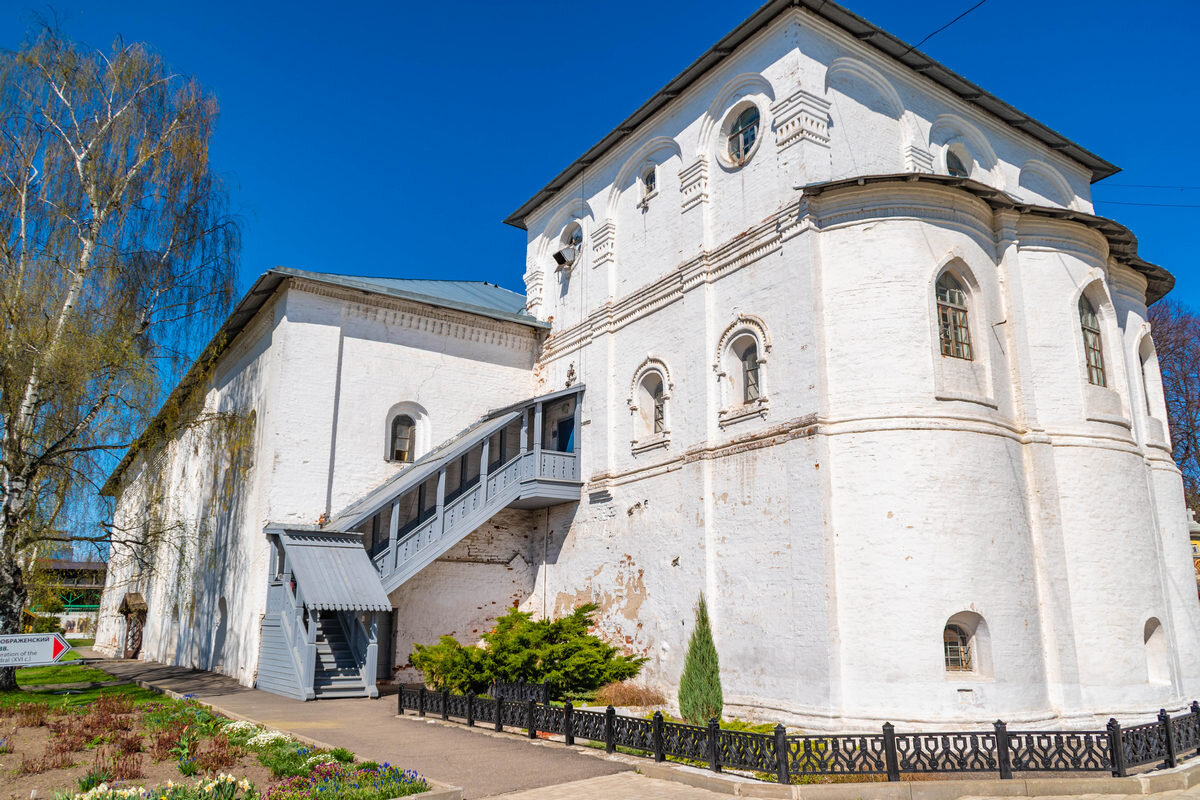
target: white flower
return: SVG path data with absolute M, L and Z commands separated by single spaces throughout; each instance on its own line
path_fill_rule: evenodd
M 278 731 L 263 731 L 250 739 L 247 743 L 252 746 L 261 746 L 270 744 L 277 741 L 282 741 L 290 739 L 288 735 Z

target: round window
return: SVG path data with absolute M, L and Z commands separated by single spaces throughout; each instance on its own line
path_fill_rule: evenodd
M 746 163 L 753 153 L 759 137 L 760 127 L 760 114 L 757 106 L 752 104 L 735 111 L 729 123 L 725 137 L 725 154 L 730 163 L 735 166 L 740 166 Z

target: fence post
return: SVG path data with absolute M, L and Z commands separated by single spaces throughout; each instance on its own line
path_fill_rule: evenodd
M 418 690 L 418 698 L 417 709 L 419 717 L 424 717 L 426 714 L 426 705 L 425 701 L 426 695 L 426 689 L 423 684 Z
M 1166 765 L 1168 769 L 1177 766 L 1177 760 L 1176 745 L 1172 730 L 1170 717 L 1165 709 L 1160 709 L 1158 719 L 1163 729 L 1167 752 Z
M 1006 725 L 1003 721 L 997 720 L 994 724 L 998 767 L 1001 780 L 1007 780 L 1012 779 L 1011 753 L 1009 743 L 1009 738 Z
M 537 733 L 536 718 L 536 708 L 537 704 L 535 699 L 530 697 L 527 702 L 527 726 L 528 738 L 532 739 L 536 738 Z
M 474 707 L 475 693 L 473 690 L 469 690 L 467 694 L 467 703 L 466 714 L 467 718 L 466 722 L 469 727 L 474 727 L 475 722 L 474 713 Z
M 449 689 L 444 689 L 442 693 L 442 718 L 445 722 L 449 720 L 449 703 L 450 693 Z
M 616 745 L 615 740 L 615 721 L 616 713 L 614 707 L 610 705 L 606 709 L 604 723 L 604 736 L 606 752 L 610 754 L 614 753 Z
M 710 769 L 715 772 L 721 772 L 719 744 L 720 731 L 718 718 L 714 717 L 709 720 L 708 727 L 708 744 Z
M 781 724 L 777 724 L 774 730 L 774 738 L 777 766 L 777 780 L 782 785 L 788 785 L 790 782 L 790 769 L 788 761 L 788 749 L 786 737 L 786 728 Z
M 885 754 L 885 762 L 887 773 L 888 782 L 898 782 L 900 779 L 900 773 L 894 727 L 889 721 L 883 725 L 883 738 Z
M 405 690 L 402 685 L 397 695 L 397 715 L 402 716 L 404 712 L 404 702 Z
M 504 700 L 497 694 L 495 697 L 495 709 L 494 730 L 500 733 L 503 729 L 503 712 Z
M 550 684 L 548 680 L 543 681 L 543 704 L 548 705 L 551 703 L 551 697 Z
M 1197 742 L 1200 743 L 1200 702 L 1193 701 L 1190 708 L 1194 718 L 1193 723 L 1196 729 Z M 1197 754 L 1200 755 L 1200 745 L 1197 749 Z
M 573 717 L 573 704 L 569 701 L 564 702 L 564 718 L 563 729 L 566 746 L 574 746 Z
M 663 717 L 660 711 L 656 711 L 652 718 L 652 743 L 654 755 L 655 762 L 664 762 L 665 756 L 663 734 Z
M 1112 766 L 1112 773 L 1114 777 L 1125 777 L 1127 773 L 1123 743 L 1123 736 L 1120 724 L 1114 718 L 1110 718 L 1106 728 L 1108 732 Z

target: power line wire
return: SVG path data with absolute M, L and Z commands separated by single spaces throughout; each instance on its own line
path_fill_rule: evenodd
M 1152 203 L 1128 202 L 1097 199 L 1094 202 L 1099 203 L 1128 206 L 1158 207 L 1163 208 L 1200 208 L 1200 204 L 1184 204 Z
M 1161 189 L 1184 190 L 1200 190 L 1200 186 L 1176 185 L 1112 183 L 1110 184 L 1099 184 L 1099 188 L 1116 188 L 1114 187 L 1129 188 Z
M 934 36 L 950 27 L 957 22 L 987 2 L 987 0 L 982 0 L 959 15 L 949 22 L 931 33 L 914 45 L 910 46 L 899 58 L 902 58 L 925 43 Z

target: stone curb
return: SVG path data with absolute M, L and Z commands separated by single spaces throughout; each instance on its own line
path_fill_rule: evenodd
M 602 749 L 577 745 L 567 748 L 594 757 L 627 764 L 648 777 L 676 782 L 716 793 L 745 797 L 803 800 L 957 800 L 964 797 L 1058 797 L 1074 795 L 1150 795 L 1200 786 L 1200 759 L 1195 758 L 1170 770 L 1121 778 L 1107 776 L 1072 778 L 1049 778 L 979 779 L 789 785 L 783 786 L 681 764 L 657 763 L 651 759 L 621 754 L 609 755 Z M 566 745 L 561 736 L 532 740 L 508 730 L 498 734 L 490 727 L 468 727 L 456 722 L 444 721 L 438 717 L 401 716 L 395 718 L 454 727 L 489 736 L 519 737 L 537 746 Z
M 246 721 L 259 724 L 257 720 L 224 708 L 215 703 L 158 686 L 144 680 L 135 679 L 131 682 L 142 688 L 179 700 L 187 699 L 198 703 L 211 709 L 215 712 L 235 720 Z M 462 789 L 421 776 L 431 788 L 422 794 L 410 796 L 426 800 L 463 800 Z M 286 730 L 288 735 L 309 746 L 332 751 L 339 746 Z

